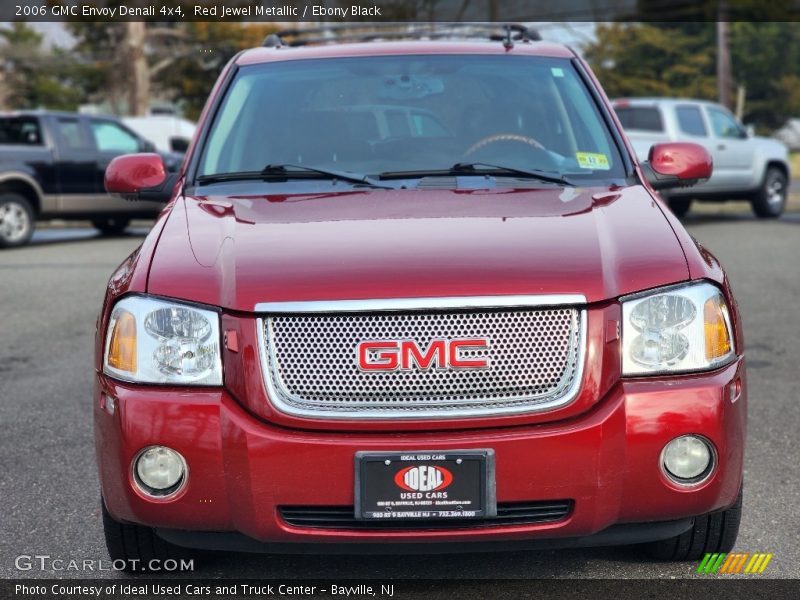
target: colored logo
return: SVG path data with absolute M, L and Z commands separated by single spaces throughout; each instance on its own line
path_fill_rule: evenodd
M 703 574 L 760 574 L 764 572 L 767 566 L 773 557 L 773 553 L 706 553 L 697 569 L 696 573 Z
M 472 339 L 435 340 L 425 349 L 412 340 L 394 341 L 366 341 L 358 344 L 358 366 L 363 371 L 386 371 L 419 369 L 424 371 L 432 368 L 443 369 L 476 369 L 489 367 L 489 358 L 475 356 L 476 351 L 485 351 L 489 346 L 488 339 Z M 473 355 L 468 358 L 467 351 Z
M 442 467 L 438 467 L 425 465 L 408 467 L 399 471 L 394 478 L 395 483 L 402 489 L 409 491 L 422 492 L 426 492 L 444 489 L 452 483 L 453 477 L 450 471 Z

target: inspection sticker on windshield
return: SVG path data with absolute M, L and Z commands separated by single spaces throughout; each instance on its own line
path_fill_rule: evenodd
M 610 166 L 608 158 L 605 154 L 598 153 L 578 152 L 577 151 L 576 156 L 578 163 L 581 168 L 597 170 L 609 170 Z

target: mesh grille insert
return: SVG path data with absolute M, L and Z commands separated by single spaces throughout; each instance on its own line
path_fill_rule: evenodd
M 574 307 L 540 309 L 484 309 L 442 312 L 307 314 L 269 316 L 264 319 L 265 376 L 272 401 L 288 413 L 335 417 L 434 416 L 439 417 L 521 412 L 567 404 L 576 394 L 581 371 L 583 314 Z M 487 367 L 456 369 L 437 365 L 423 370 L 413 361 L 410 368 L 387 371 L 361 371 L 358 364 L 358 347 L 360 342 L 412 340 L 423 351 L 437 340 L 488 339 L 488 348 L 462 349 L 461 360 L 487 359 Z

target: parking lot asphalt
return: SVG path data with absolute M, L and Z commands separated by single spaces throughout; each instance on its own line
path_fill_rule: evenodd
M 39 230 L 33 244 L 23 249 L 0 251 L 0 485 L 2 534 L 0 538 L 0 577 L 129 577 L 113 570 L 94 573 L 45 569 L 17 570 L 14 559 L 21 555 L 46 555 L 67 561 L 107 559 L 101 527 L 91 419 L 92 353 L 95 322 L 107 279 L 116 265 L 141 242 L 146 230 L 139 228 L 119 238 L 100 238 L 90 229 Z M 719 257 L 730 275 L 744 319 L 749 378 L 749 435 L 746 454 L 744 517 L 737 550 L 748 552 L 769 552 L 775 555 L 763 577 L 800 578 L 800 553 L 797 543 L 800 528 L 798 443 L 800 424 L 800 389 L 797 358 L 800 354 L 800 321 L 797 304 L 800 297 L 800 213 L 787 214 L 779 221 L 758 221 L 747 212 L 710 212 L 687 218 L 688 230 Z M 651 562 L 635 548 L 601 549 L 394 557 L 231 555 L 205 555 L 193 575 L 229 578 L 550 578 L 695 578 L 695 564 Z M 449 585 L 446 594 L 469 597 L 468 583 L 460 590 Z

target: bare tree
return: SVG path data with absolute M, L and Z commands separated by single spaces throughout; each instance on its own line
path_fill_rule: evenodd
M 6 82 L 5 64 L 0 64 L 0 110 L 6 110 L 9 108 L 7 103 L 8 93 L 8 86 Z
M 129 72 L 128 82 L 129 86 L 128 101 L 130 114 L 138 116 L 147 114 L 150 103 L 150 77 L 147 59 L 145 51 L 146 33 L 145 22 L 127 21 L 125 25 L 125 33 L 123 46 L 126 58 L 125 65 Z
M 718 7 L 717 36 L 717 74 L 718 96 L 719 102 L 728 108 L 732 108 L 731 95 L 731 68 L 729 40 L 728 18 L 729 20 L 728 8 L 726 0 L 720 0 Z

